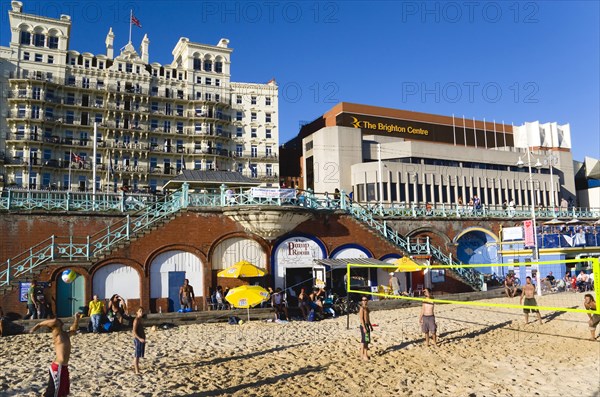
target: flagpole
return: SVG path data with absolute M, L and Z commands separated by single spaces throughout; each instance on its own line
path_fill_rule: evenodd
M 93 210 L 95 210 L 96 188 L 96 167 L 97 145 L 97 122 L 94 122 L 93 137 L 93 157 L 92 161 L 93 173 L 92 189 L 93 197 L 92 196 L 93 206 Z
M 71 177 L 72 163 L 73 157 L 72 150 L 70 150 L 69 165 L 68 182 L 68 190 L 70 193 L 71 189 Z
M 110 170 L 109 172 L 109 166 L 110 166 L 108 163 L 107 167 L 106 184 L 107 187 L 106 192 L 106 193 L 110 192 L 108 190 L 109 174 Z
M 129 29 L 129 43 L 131 43 L 132 29 L 132 21 L 133 17 L 132 8 L 130 11 Z
M 453 132 L 454 146 L 456 146 L 456 136 L 455 119 L 454 114 L 452 114 L 453 126 Z

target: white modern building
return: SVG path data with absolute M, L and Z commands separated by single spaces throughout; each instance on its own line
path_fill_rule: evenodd
M 528 169 L 531 164 L 535 205 L 547 207 L 559 204 L 561 199 L 574 199 L 576 194 L 569 125 L 526 123 L 521 126 L 506 125 L 501 123 L 422 113 L 349 103 L 339 103 L 322 116 L 302 127 L 298 136 L 283 145 L 281 151 L 285 158 L 282 178 L 318 193 L 333 193 L 336 188 L 352 194 L 356 201 L 381 203 L 385 205 L 401 204 L 434 205 L 467 203 L 476 196 L 487 206 L 494 207 L 512 201 L 519 206 L 530 206 L 531 183 Z
M 173 63 L 163 65 L 149 60 L 150 40 L 145 34 L 138 52 L 130 41 L 116 54 L 117 41 L 111 27 L 106 37 L 106 54 L 95 54 L 70 49 L 71 18 L 64 14 L 57 19 L 23 13 L 21 2 L 13 1 L 9 14 L 11 38 L 9 47 L 0 47 L 0 84 L 2 88 L 0 127 L 0 185 L 28 188 L 47 188 L 91 190 L 94 176 L 97 190 L 111 190 L 127 186 L 135 190 L 158 190 L 183 169 L 237 171 L 268 184 L 278 182 L 278 87 L 274 80 L 265 84 L 233 83 L 230 72 L 232 51 L 226 38 L 213 46 L 191 42 L 188 38 L 180 38 L 172 52 Z M 97 129 L 97 145 L 94 149 L 94 124 Z

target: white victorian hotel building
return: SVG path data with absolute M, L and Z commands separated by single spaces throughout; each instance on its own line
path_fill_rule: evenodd
M 22 13 L 22 3 L 13 0 L 9 13 L 11 36 L 9 47 L 0 47 L 1 116 L 0 121 L 0 186 L 46 189 L 92 190 L 95 123 L 97 131 L 96 160 L 96 189 L 111 191 L 126 186 L 134 190 L 157 190 L 183 170 L 212 170 L 235 171 L 269 184 L 278 182 L 278 88 L 274 80 L 266 84 L 236 83 L 230 81 L 231 50 L 226 39 L 221 39 L 216 46 L 194 43 L 187 38 L 180 38 L 172 52 L 173 63 L 165 65 L 149 62 L 149 38 L 144 36 L 138 53 L 130 41 L 115 57 L 115 37 L 111 28 L 106 37 L 106 54 L 81 53 L 69 48 L 71 17 L 64 15 L 57 19 Z

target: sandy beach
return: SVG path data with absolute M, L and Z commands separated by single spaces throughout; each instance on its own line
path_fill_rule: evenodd
M 544 323 L 540 325 L 530 316 L 530 324 L 525 326 L 521 310 L 454 305 L 436 305 L 439 343 L 438 347 L 426 347 L 418 325 L 418 307 L 371 312 L 375 326 L 370 362 L 359 360 L 359 344 L 358 315 L 350 316 L 350 329 L 346 330 L 346 317 L 316 322 L 269 323 L 256 321 L 239 326 L 223 324 L 196 324 L 165 330 L 148 328 L 146 358 L 141 361 L 142 375 L 134 375 L 131 366 L 133 350 L 131 332 L 98 335 L 80 334 L 72 337 L 73 351 L 70 364 L 72 396 L 344 396 L 372 395 L 391 396 L 600 396 L 600 342 L 590 341 L 586 315 L 579 313 L 542 313 Z M 49 333 L 0 338 L 0 396 L 38 396 L 45 390 L 48 374 L 47 366 L 55 356 Z M 573 294 L 572 301 L 583 301 L 583 294 Z M 498 303 L 509 299 L 494 299 L 489 302 Z M 515 297 L 510 303 L 519 303 Z

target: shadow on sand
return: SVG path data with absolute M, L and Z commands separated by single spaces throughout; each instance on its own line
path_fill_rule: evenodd
M 299 376 L 306 375 L 311 373 L 324 371 L 328 366 L 309 366 L 289 373 L 285 373 L 275 376 L 265 378 L 251 382 L 225 388 L 208 391 L 199 392 L 186 395 L 185 397 L 204 397 L 226 395 L 231 395 L 236 392 L 247 389 L 251 390 L 264 385 L 273 384 L 280 380 L 291 379 Z
M 196 361 L 185 363 L 181 363 L 174 365 L 166 365 L 165 368 L 172 369 L 183 368 L 187 368 L 190 366 L 206 366 L 219 364 L 235 360 L 244 360 L 276 352 L 301 346 L 309 344 L 306 342 L 288 346 L 276 347 L 264 350 L 249 353 L 241 355 L 226 357 L 219 357 L 204 361 Z

